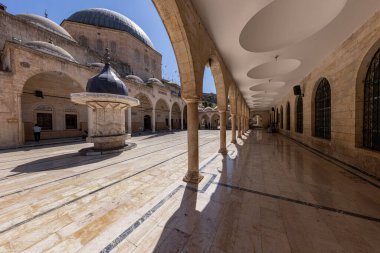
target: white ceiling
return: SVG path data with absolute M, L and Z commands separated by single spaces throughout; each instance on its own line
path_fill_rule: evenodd
M 192 0 L 206 28 L 215 42 L 223 58 L 248 104 L 253 109 L 257 110 L 268 109 L 286 94 L 308 74 L 329 54 L 343 42 L 380 8 L 380 0 Z

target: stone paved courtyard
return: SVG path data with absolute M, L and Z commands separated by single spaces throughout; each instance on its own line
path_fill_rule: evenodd
M 252 131 L 241 139 L 237 145 L 228 144 L 228 155 L 224 157 L 216 153 L 219 147 L 219 131 L 205 131 L 200 131 L 200 152 L 201 168 L 204 178 L 198 186 L 187 184 L 181 181 L 187 170 L 187 143 L 186 132 L 163 133 L 135 137 L 131 140 L 138 145 L 135 149 L 119 154 L 100 156 L 79 156 L 77 150 L 91 145 L 84 143 L 69 143 L 0 151 L 0 252 L 266 252 L 378 252 L 380 245 L 380 183 L 334 161 L 328 160 L 316 153 L 280 135 L 270 135 L 261 131 Z M 227 140 L 231 133 L 227 131 Z

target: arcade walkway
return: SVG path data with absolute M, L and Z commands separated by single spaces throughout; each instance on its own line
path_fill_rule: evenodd
M 0 252 L 196 252 L 378 252 L 380 245 L 380 194 L 379 183 L 365 177 L 333 161 L 329 161 L 281 135 L 272 135 L 259 131 L 252 131 L 235 145 L 228 145 L 228 155 L 224 158 L 215 152 L 219 147 L 219 131 L 200 131 L 200 152 L 201 168 L 204 178 L 198 186 L 184 184 L 182 178 L 187 169 L 187 149 L 186 132 L 179 132 L 132 138 L 138 147 L 119 155 L 110 155 L 99 158 L 78 156 L 76 151 L 89 145 L 84 143 L 5 151 L 0 151 Z M 227 140 L 231 133 L 227 131 Z

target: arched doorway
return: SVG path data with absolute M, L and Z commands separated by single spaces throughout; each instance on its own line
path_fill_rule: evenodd
M 145 115 L 144 118 L 144 130 L 151 130 L 151 125 L 152 127 L 151 120 L 151 116 L 149 115 Z
M 156 130 L 168 130 L 169 128 L 169 116 L 170 112 L 169 107 L 167 102 L 162 99 L 159 99 L 156 104 L 155 108 L 155 112 L 156 120 L 155 119 L 156 125 Z
M 139 93 L 135 98 L 139 99 L 140 103 L 140 105 L 135 107 L 132 107 L 132 118 L 131 116 L 132 122 L 132 132 L 151 131 L 152 129 L 152 125 L 151 120 L 153 107 L 151 101 L 148 96 L 142 93 Z
M 181 111 L 179 106 L 177 102 L 174 102 L 172 106 L 172 118 L 171 116 L 172 124 L 172 129 L 177 129 L 175 130 L 181 129 Z
M 183 109 L 183 129 L 187 129 L 187 105 L 185 105 Z
M 218 113 L 216 113 L 212 115 L 211 120 L 211 129 L 215 130 L 220 129 L 220 117 Z
M 83 105 L 78 105 L 71 102 L 70 97 L 71 93 L 83 92 L 84 90 L 79 84 L 67 75 L 61 72 L 50 71 L 38 74 L 28 79 L 24 85 L 21 100 L 22 119 L 24 131 L 24 141 L 29 141 L 34 140 L 33 129 L 34 124 L 38 124 L 42 129 L 41 136 L 41 140 L 62 138 L 79 137 L 83 135 L 84 131 L 87 131 L 87 107 Z
M 258 128 L 262 128 L 263 126 L 263 119 L 261 115 L 255 115 L 254 117 L 253 115 L 252 121 L 253 127 Z
M 200 125 L 199 128 L 202 129 L 210 129 L 210 123 L 209 118 L 207 114 L 203 114 L 201 117 L 199 125 Z

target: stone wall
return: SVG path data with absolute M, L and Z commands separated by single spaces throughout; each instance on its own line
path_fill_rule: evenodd
M 80 63 L 85 64 L 95 62 L 99 62 L 98 56 L 89 50 L 78 45 L 78 44 L 75 40 L 71 40 L 67 38 L 54 33 L 40 27 L 12 14 L 0 10 L 0 48 L 2 49 L 4 46 L 6 41 L 14 41 L 16 40 L 22 43 L 25 43 L 31 41 L 42 41 L 47 42 L 51 39 L 55 45 L 61 47 L 67 51 Z
M 78 41 L 80 41 L 80 36 L 86 36 L 88 43 L 87 47 L 97 52 L 103 56 L 105 48 L 109 48 L 111 51 L 111 56 L 116 60 L 126 63 L 130 65 L 134 75 L 136 75 L 146 81 L 149 78 L 154 77 L 160 79 L 162 78 L 161 69 L 162 56 L 156 51 L 143 43 L 128 33 L 107 28 L 97 27 L 89 25 L 76 23 L 68 21 L 63 21 L 62 26 Z M 110 43 L 115 43 L 116 47 L 114 53 Z M 103 45 L 102 48 L 98 48 L 98 40 Z
M 281 133 L 335 158 L 352 165 L 376 177 L 380 177 L 380 152 L 363 148 L 361 135 L 362 131 L 363 105 L 363 84 L 369 63 L 380 45 L 380 12 L 378 12 L 372 17 L 323 61 L 307 76 L 301 82 L 302 90 L 304 94 L 303 103 L 303 133 L 296 133 L 296 98 L 291 92 L 286 96 L 275 106 L 280 110 L 281 104 L 284 109 L 284 129 L 280 129 Z M 323 76 L 330 82 L 331 92 L 331 140 L 320 139 L 314 136 L 314 103 L 315 91 L 319 81 Z M 284 130 L 286 126 L 286 105 L 289 100 L 291 111 L 291 127 L 290 131 Z

